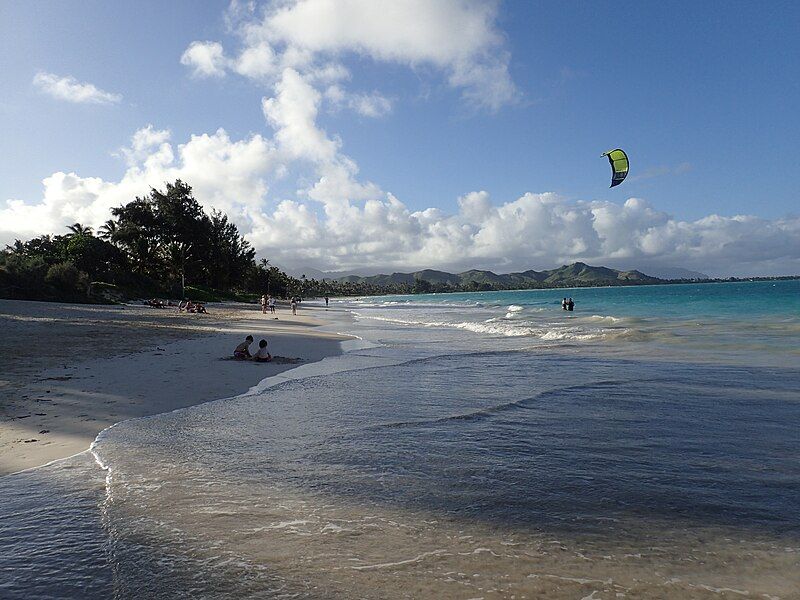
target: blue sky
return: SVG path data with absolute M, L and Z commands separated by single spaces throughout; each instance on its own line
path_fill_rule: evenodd
M 247 47 L 309 48 L 306 33 L 328 26 L 315 18 L 327 0 L 297 1 L 299 30 L 253 31 L 278 9 L 269 5 L 229 7 L 227 2 L 11 2 L 0 5 L 0 210 L 12 198 L 34 211 L 6 213 L 6 239 L 44 232 L 28 225 L 31 219 L 52 227 L 72 219 L 99 220 L 101 207 L 117 202 L 136 187 L 130 182 L 120 187 L 131 165 L 121 150 L 146 125 L 168 133 L 174 153 L 193 136 L 224 129 L 230 143 L 261 135 L 265 142 L 264 172 L 222 168 L 219 177 L 251 177 L 257 199 L 231 199 L 218 190 L 196 188 L 200 201 L 230 210 L 260 249 L 286 263 L 330 269 L 437 266 L 509 268 L 543 267 L 581 257 L 625 266 L 686 267 L 721 273 L 798 272 L 798 251 L 793 251 L 800 177 L 796 142 L 800 138 L 799 5 L 792 3 L 615 3 L 613 7 L 581 2 L 506 2 L 495 5 L 443 0 L 449 16 L 476 18 L 492 41 L 476 46 L 466 36 L 447 57 L 437 49 L 464 34 L 421 3 L 387 24 L 374 14 L 363 16 L 356 0 L 342 0 L 334 9 L 352 11 L 349 24 L 363 36 L 351 43 L 349 31 L 333 30 L 308 63 L 290 65 L 307 85 L 302 92 L 321 96 L 310 124 L 336 146 L 335 154 L 297 154 L 276 139 L 280 126 L 262 110 L 262 98 L 278 98 L 288 63 L 284 56 L 269 76 L 251 76 L 235 65 Z M 510 205 L 529 192 L 538 196 L 522 208 L 532 228 L 483 228 L 481 217 L 447 220 L 460 212 L 459 197 L 486 190 L 491 207 Z M 594 223 L 633 197 L 627 212 L 652 211 L 648 218 L 614 213 L 620 228 L 639 227 L 638 238 L 609 245 L 618 231 L 574 229 L 548 240 L 559 249 L 526 245 L 527 237 L 584 217 Z M 380 226 L 369 218 L 364 202 L 386 203 L 390 193 L 409 215 L 437 208 L 441 215 L 433 226 L 424 217 L 402 216 L 404 236 L 391 251 L 379 249 Z M 74 79 L 122 99 L 98 102 L 66 100 L 33 81 L 38 72 Z M 193 42 L 221 44 L 225 62 L 214 75 L 200 74 L 195 58 L 180 60 Z M 601 152 L 617 146 L 628 150 L 632 173 L 622 186 L 608 190 L 609 168 Z M 319 200 L 308 190 L 335 167 L 355 185 L 375 184 L 349 196 L 349 184 Z M 298 237 L 276 231 L 310 224 L 302 209 L 316 216 L 317 235 L 307 237 L 308 246 L 287 253 L 285 246 Z M 69 197 L 62 182 L 43 191 L 42 180 L 56 173 L 74 173 L 88 196 Z M 709 240 L 706 236 L 708 215 L 758 217 L 757 225 L 724 222 Z M 454 83 L 453 72 L 463 62 L 501 74 Z M 370 117 L 354 108 L 357 97 L 380 97 L 390 108 Z M 311 66 L 334 63 L 347 70 L 347 76 L 323 81 L 313 74 Z M 341 230 L 345 213 L 374 238 L 355 239 Z M 772 245 L 773 253 L 754 252 L 749 266 L 740 266 L 756 240 Z M 429 39 L 416 38 L 415 25 L 437 20 Z M 283 200 L 297 205 L 288 221 L 275 216 Z M 488 101 L 485 90 L 497 83 L 514 89 Z M 386 27 L 396 27 L 397 45 L 385 46 Z M 112 194 L 88 184 L 93 177 L 114 186 Z M 445 235 L 448 248 L 440 254 L 430 239 Z M 680 240 L 674 238 L 681 222 L 695 227 Z M 154 170 L 151 175 L 192 172 L 176 163 L 175 170 Z M 441 233 L 466 227 L 469 239 Z M 557 212 L 557 218 L 542 216 L 539 204 Z M 509 248 L 507 236 L 521 235 L 516 248 Z M 382 226 L 399 229 L 389 216 Z M 83 203 L 76 213 L 62 207 Z M 344 94 L 335 102 L 331 86 Z

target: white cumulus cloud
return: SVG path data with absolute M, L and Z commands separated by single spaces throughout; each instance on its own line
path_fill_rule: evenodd
M 369 94 L 356 94 L 348 92 L 338 85 L 332 85 L 327 88 L 324 95 L 327 100 L 336 108 L 346 107 L 365 117 L 376 118 L 384 116 L 392 111 L 392 102 L 378 91 L 374 91 Z
M 38 72 L 33 79 L 33 84 L 43 92 L 55 98 L 75 103 L 106 104 L 112 104 L 120 102 L 122 98 L 121 94 L 111 93 L 103 90 L 88 82 L 81 82 L 71 76 L 60 76 L 46 72 Z
M 195 41 L 190 44 L 183 54 L 180 59 L 181 64 L 191 67 L 195 76 L 202 77 L 221 77 L 225 75 L 228 61 L 224 55 L 224 51 L 222 45 L 217 42 L 206 42 Z
M 347 72 L 341 61 L 349 55 L 364 57 L 377 62 L 402 64 L 414 69 L 429 69 L 442 74 L 449 85 L 459 90 L 471 104 L 494 111 L 517 100 L 519 93 L 508 72 L 510 58 L 503 35 L 496 26 L 497 3 L 492 1 L 464 0 L 312 0 L 282 0 L 269 3 L 259 13 L 254 4 L 233 3 L 227 14 L 229 26 L 239 35 L 242 47 L 236 58 L 227 59 L 219 42 L 194 41 L 184 53 L 180 62 L 193 68 L 194 75 L 219 77 L 228 69 L 257 80 L 267 80 L 278 75 L 286 68 L 292 68 L 311 80 L 325 74 L 331 82 L 346 77 Z M 356 96 L 350 106 L 364 115 L 373 116 L 387 112 L 389 107 L 385 98 L 372 95 Z
M 211 134 L 194 135 L 182 145 L 171 142 L 169 132 L 148 126 L 135 133 L 125 154 L 128 168 L 119 182 L 58 172 L 44 179 L 44 196 L 38 201 L 9 200 L 0 205 L 0 242 L 60 231 L 75 221 L 96 227 L 109 218 L 109 210 L 178 177 L 190 183 L 203 206 L 227 211 L 262 255 L 288 267 L 314 267 L 325 270 L 366 268 L 405 269 L 428 267 L 457 270 L 476 267 L 507 271 L 550 267 L 577 260 L 616 267 L 642 269 L 679 266 L 720 275 L 783 274 L 800 272 L 800 216 L 771 220 L 745 215 L 711 215 L 695 220 L 680 220 L 635 197 L 622 203 L 570 200 L 551 193 L 527 193 L 508 201 L 493 202 L 487 191 L 470 192 L 459 199 L 457 212 L 449 213 L 438 208 L 412 210 L 402 201 L 373 183 L 357 181 L 357 166 L 339 152 L 338 145 L 313 125 L 316 103 L 296 102 L 303 93 L 302 80 L 289 77 L 283 91 L 267 109 L 277 133 L 271 138 L 255 135 L 236 141 L 221 129 Z M 294 199 L 270 200 L 270 185 L 299 161 L 308 164 L 319 177 Z M 280 135 L 289 130 L 321 143 L 322 151 Z
M 169 132 L 148 126 L 136 132 L 132 138 L 130 147 L 122 152 L 129 166 L 119 181 L 110 182 L 94 177 L 82 177 L 75 173 L 56 172 L 43 180 L 44 194 L 39 202 L 26 202 L 16 199 L 0 202 L 0 242 L 7 243 L 16 238 L 25 238 L 45 233 L 57 233 L 63 231 L 67 224 L 78 222 L 97 227 L 110 217 L 110 209 L 128 202 L 137 196 L 146 195 L 151 187 L 163 187 L 164 183 L 180 178 L 190 183 L 205 206 L 225 211 L 236 221 L 247 223 L 249 211 L 260 205 L 268 190 L 267 177 L 274 175 L 278 166 L 274 148 L 270 140 L 256 134 L 234 142 L 222 128 L 212 134 L 194 135 L 184 144 L 171 144 Z
M 433 207 L 417 211 L 374 182 L 361 180 L 357 163 L 344 152 L 344 141 L 319 126 L 319 113 L 326 104 L 354 110 L 366 116 L 379 116 L 392 109 L 390 101 L 378 92 L 357 94 L 342 87 L 351 75 L 340 59 L 349 52 L 379 61 L 437 68 L 472 101 L 496 109 L 516 94 L 508 74 L 502 38 L 494 26 L 495 4 L 466 1 L 287 0 L 271 4 L 260 14 L 254 4 L 235 3 L 228 15 L 230 25 L 241 35 L 243 50 L 228 57 L 218 42 L 194 42 L 180 59 L 198 75 L 218 77 L 232 71 L 262 82 L 269 94 L 261 99 L 262 112 L 271 134 L 232 139 L 225 130 L 192 136 L 182 144 L 174 142 L 169 131 L 149 125 L 138 130 L 120 153 L 128 167 L 118 182 L 58 171 L 45 179 L 42 199 L 31 201 L 12 199 L 0 204 L 0 242 L 60 231 L 75 221 L 96 227 L 108 219 L 110 209 L 178 178 L 188 181 L 202 205 L 227 212 L 263 256 L 287 267 L 314 267 L 324 270 L 368 268 L 397 270 L 430 267 L 448 269 L 487 268 L 502 271 L 548 268 L 577 260 L 621 268 L 684 267 L 718 275 L 783 274 L 800 272 L 800 216 L 769 220 L 747 215 L 711 215 L 695 220 L 682 220 L 636 197 L 621 203 L 572 200 L 550 193 L 525 193 L 516 198 L 492 199 L 488 191 L 476 190 L 463 195 L 452 213 Z M 287 198 L 272 192 L 278 182 L 293 189 Z

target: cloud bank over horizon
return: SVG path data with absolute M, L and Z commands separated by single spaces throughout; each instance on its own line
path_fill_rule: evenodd
M 350 0 L 316 0 L 270 3 L 262 10 L 234 1 L 225 16 L 236 43 L 232 50 L 215 41 L 193 41 L 178 59 L 192 78 L 244 77 L 260 89 L 263 118 L 272 135 L 254 134 L 236 141 L 222 128 L 176 144 L 169 130 L 148 125 L 136 131 L 120 154 L 127 166 L 118 182 L 58 171 L 43 180 L 44 194 L 40 201 L 0 200 L 0 242 L 60 231 L 75 221 L 97 227 L 110 217 L 110 209 L 178 178 L 193 186 L 197 199 L 207 208 L 225 211 L 262 255 L 287 268 L 406 270 L 428 267 L 450 270 L 485 268 L 501 272 L 549 268 L 573 261 L 644 270 L 679 266 L 716 275 L 800 274 L 800 216 L 770 220 L 746 215 L 711 215 L 692 221 L 681 220 L 636 197 L 621 203 L 569 199 L 552 193 L 523 193 L 517 198 L 492 199 L 486 190 L 466 191 L 458 200 L 458 211 L 448 213 L 437 207 L 415 210 L 376 183 L 360 179 L 357 161 L 343 152 L 344 142 L 318 125 L 321 111 L 352 110 L 365 117 L 380 118 L 392 112 L 393 102 L 378 90 L 352 91 L 345 57 L 351 55 L 415 69 L 429 69 L 460 94 L 465 104 L 491 113 L 517 101 L 519 94 L 508 72 L 509 55 L 496 24 L 496 4 L 455 0 L 433 3 L 421 0 L 402 3 Z M 295 196 L 277 198 L 271 189 L 297 176 Z
M 110 209 L 179 177 L 190 183 L 204 207 L 226 211 L 263 256 L 289 268 L 316 268 L 322 270 L 410 270 L 426 267 L 453 270 L 485 268 L 503 272 L 533 268 L 544 269 L 575 261 L 644 270 L 671 267 L 692 268 L 715 276 L 800 273 L 800 216 L 773 220 L 744 215 L 730 216 L 711 215 L 694 221 L 684 221 L 658 210 L 642 199 L 630 198 L 623 203 L 571 200 L 552 193 L 529 193 L 496 205 L 486 191 L 473 191 L 459 198 L 459 212 L 450 215 L 435 207 L 413 212 L 399 199 L 374 184 L 350 180 L 354 164 L 340 165 L 302 192 L 306 199 L 268 200 L 270 179 L 279 178 L 294 156 L 315 153 L 321 160 L 338 156 L 336 145 L 326 144 L 326 137 L 307 147 L 285 131 L 293 121 L 283 112 L 290 95 L 267 107 L 280 128 L 272 139 L 257 135 L 233 141 L 224 130 L 193 136 L 185 144 L 172 144 L 169 131 L 146 127 L 136 132 L 123 152 L 129 166 L 119 182 L 58 172 L 44 179 L 44 197 L 34 204 L 12 199 L 0 206 L 0 242 L 63 231 L 67 225 L 77 221 L 96 228 L 110 217 Z M 322 202 L 322 213 L 314 210 Z

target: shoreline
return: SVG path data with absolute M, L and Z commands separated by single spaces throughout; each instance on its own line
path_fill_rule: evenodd
M 538 292 L 552 292 L 556 291 L 605 289 L 665 287 L 677 285 L 702 285 L 711 284 L 716 285 L 750 283 L 769 283 L 777 281 L 789 281 L 800 280 L 800 274 L 791 276 L 761 277 L 752 278 L 703 280 L 686 280 L 668 281 L 657 283 L 649 283 L 610 285 L 595 285 L 560 287 L 534 288 L 517 288 L 459 291 L 440 291 L 421 293 L 393 293 L 389 292 L 378 294 L 366 294 L 335 297 L 339 300 L 356 300 L 368 298 L 397 297 L 421 297 L 443 295 L 471 295 L 493 293 Z
M 244 393 L 263 380 L 299 366 L 342 353 L 341 343 L 349 337 L 320 330 L 327 322 L 324 308 L 304 306 L 296 317 L 281 309 L 277 319 L 261 314 L 259 306 L 242 304 L 223 304 L 211 307 L 211 315 L 197 315 L 137 306 L 62 305 L 40 302 L 1 300 L 0 305 L 0 326 L 3 330 L 0 357 L 0 477 L 39 467 L 87 451 L 102 430 L 127 419 L 159 414 Z M 233 347 L 248 334 L 267 339 L 273 356 L 287 358 L 264 364 L 229 360 Z
M 29 594 L 61 580 L 47 571 L 54 565 L 70 573 L 67 586 L 93 577 L 94 597 L 104 597 L 117 580 L 130 593 L 169 596 L 179 590 L 229 588 L 241 596 L 262 595 L 278 581 L 286 592 L 316 590 L 323 596 L 392 597 L 407 594 L 453 598 L 469 596 L 522 594 L 557 598 L 625 595 L 672 598 L 741 595 L 788 598 L 795 587 L 795 538 L 746 517 L 727 520 L 725 506 L 710 505 L 705 490 L 739 489 L 728 468 L 717 469 L 709 484 L 686 496 L 675 472 L 701 482 L 720 456 L 696 445 L 710 433 L 724 444 L 744 437 L 727 433 L 727 426 L 688 428 L 685 421 L 712 423 L 720 393 L 734 390 L 731 406 L 744 405 L 736 378 L 705 392 L 706 372 L 662 369 L 642 361 L 634 377 L 621 373 L 630 363 L 613 359 L 590 374 L 580 357 L 532 356 L 508 361 L 494 341 L 490 353 L 472 343 L 475 333 L 466 331 L 450 344 L 450 336 L 406 334 L 401 326 L 360 326 L 349 309 L 309 307 L 302 314 L 326 317 L 322 327 L 268 323 L 255 310 L 225 324 L 226 332 L 170 342 L 158 356 L 148 351 L 121 358 L 156 365 L 186 358 L 220 336 L 241 336 L 250 323 L 293 329 L 286 339 L 311 336 L 312 344 L 336 335 L 339 353 L 269 373 L 245 392 L 241 376 L 236 393 L 120 421 L 99 433 L 86 452 L 6 480 L 10 539 L 4 568 L 17 574 L 11 588 Z M 747 411 L 771 422 L 769 401 L 781 402 L 787 384 L 772 380 Z M 682 404 L 670 381 L 675 380 L 698 397 Z M 223 360 L 211 363 L 259 373 L 259 365 Z M 545 500 L 517 501 L 519 490 L 543 490 Z M 641 397 L 640 382 L 660 382 L 658 395 Z M 746 470 L 742 480 L 753 486 L 770 475 Z M 475 480 L 499 464 L 496 493 L 491 479 Z M 485 373 L 495 373 L 500 383 L 476 388 Z M 640 453 L 642 438 L 655 431 L 657 442 Z M 111 530 L 115 548 L 110 559 L 103 552 Z M 684 459 L 687 444 L 702 460 Z M 763 445 L 751 459 L 762 465 Z M 763 509 L 757 497 L 746 509 Z M 283 333 L 270 334 L 270 349 Z M 85 390 L 95 381 L 77 378 Z M 590 500 L 564 504 L 581 494 Z M 453 480 L 453 491 L 437 492 Z M 232 560 L 243 569 L 226 570 Z M 468 442 L 464 451 L 453 440 Z M 612 396 L 597 403 L 607 389 Z

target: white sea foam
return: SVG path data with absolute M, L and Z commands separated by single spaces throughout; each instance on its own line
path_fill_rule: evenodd
M 412 558 L 398 561 L 350 567 L 355 570 L 371 570 L 387 568 L 400 566 L 417 563 L 421 562 L 427 558 L 436 556 L 449 555 L 448 551 L 441 549 L 432 551 L 425 552 Z
M 605 338 L 611 331 L 617 336 L 628 330 L 609 330 L 600 328 L 593 330 L 585 330 L 580 328 L 549 324 L 544 326 L 538 326 L 529 322 L 521 321 L 510 322 L 505 320 L 491 319 L 482 322 L 470 321 L 456 321 L 405 319 L 372 315 L 356 314 L 360 317 L 384 322 L 415 326 L 439 328 L 449 328 L 465 330 L 480 334 L 508 337 L 532 337 L 547 341 L 571 340 L 576 341 L 587 341 Z
M 594 321 L 598 321 L 610 323 L 616 323 L 622 321 L 621 318 L 608 315 L 607 316 L 601 315 L 593 315 L 588 318 Z

